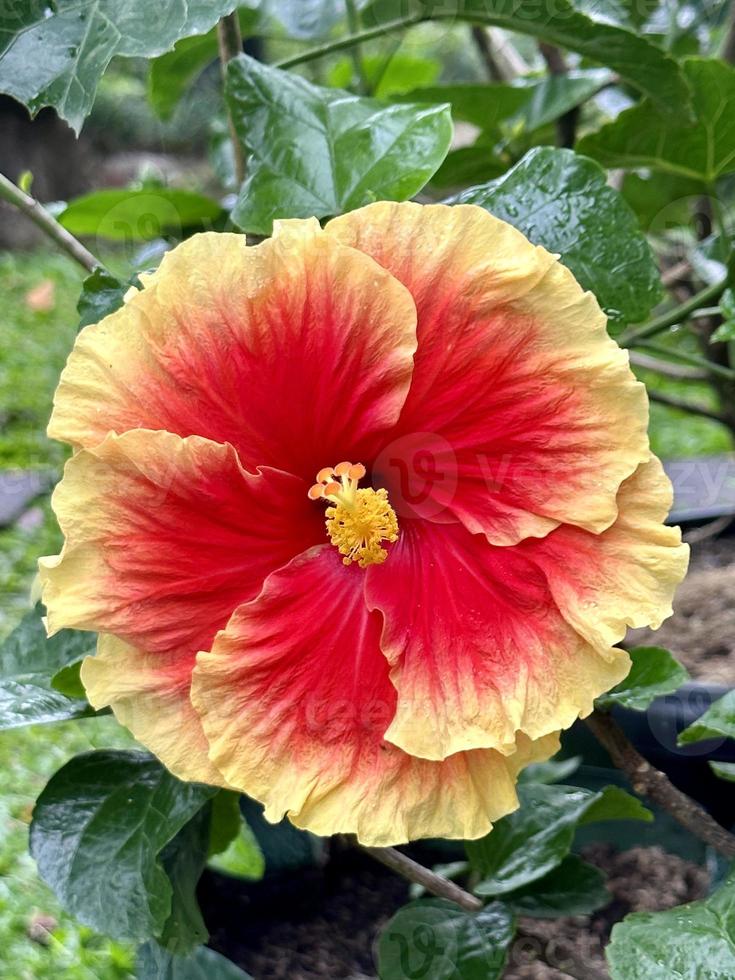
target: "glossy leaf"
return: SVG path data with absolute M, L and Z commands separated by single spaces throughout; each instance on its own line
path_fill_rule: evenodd
M 610 67 L 626 81 L 655 100 L 664 112 L 671 115 L 686 112 L 689 101 L 688 88 L 675 59 L 637 32 L 606 23 L 595 21 L 576 9 L 569 0 L 557 0 L 552 4 L 521 2 L 514 0 L 457 0 L 451 3 L 426 4 L 425 0 L 373 0 L 363 15 L 363 24 L 367 27 L 392 21 L 401 15 L 444 18 L 454 20 L 474 20 L 531 36 L 571 50 L 590 60 Z
M 735 690 L 732 690 L 718 700 L 698 719 L 681 733 L 678 738 L 678 745 L 685 745 L 712 738 L 726 738 L 735 739 Z
M 40 873 L 65 908 L 83 923 L 114 938 L 142 940 L 161 934 L 172 910 L 173 888 L 160 862 L 161 851 L 216 792 L 216 788 L 178 781 L 155 759 L 143 752 L 105 750 L 78 755 L 54 774 L 36 803 L 29 842 Z
M 710 184 L 723 174 L 735 171 L 735 68 L 717 59 L 691 58 L 684 61 L 683 70 L 692 90 L 695 119 L 688 122 L 685 116 L 673 120 L 661 115 L 657 105 L 648 99 L 625 111 L 597 132 L 584 137 L 578 145 L 579 151 L 595 158 L 606 166 L 625 168 L 647 167 Z
M 233 0 L 161 0 L 152 6 L 147 0 L 56 0 L 54 4 L 34 2 L 5 4 L 0 11 L 0 90 L 22 102 L 34 115 L 42 106 L 52 106 L 78 133 L 93 104 L 97 85 L 113 56 L 152 57 L 170 50 L 179 38 L 208 32 L 221 17 L 236 8 Z
M 521 771 L 518 777 L 519 782 L 555 783 L 567 778 L 577 771 L 582 761 L 582 756 L 575 756 L 567 759 L 559 760 L 553 759 L 545 762 L 531 764 Z
M 658 697 L 674 692 L 690 678 L 688 672 L 673 656 L 668 650 L 656 647 L 637 647 L 629 650 L 632 663 L 631 669 L 626 679 L 610 691 L 597 699 L 597 705 L 606 708 L 616 705 L 643 712 Z
M 453 903 L 442 899 L 430 899 L 413 902 L 400 909 L 384 928 L 379 941 L 379 980 L 407 980 L 418 977 L 445 980 L 498 980 L 503 973 L 507 958 L 507 952 L 515 932 L 513 915 L 503 903 L 492 903 L 476 913 L 466 912 Z
M 643 321 L 661 297 L 660 278 L 653 254 L 630 208 L 617 191 L 607 185 L 606 174 L 596 163 L 569 150 L 541 147 L 532 150 L 502 177 L 462 192 L 452 201 L 477 204 L 520 229 L 531 241 L 559 254 L 583 287 L 592 291 L 611 320 L 622 323 Z
M 79 328 L 98 322 L 106 316 L 118 309 L 123 303 L 124 297 L 131 284 L 120 280 L 105 270 L 98 268 L 84 280 L 81 293 L 77 305 L 77 310 L 80 315 Z
M 137 980 L 252 980 L 252 978 L 229 960 L 212 950 L 202 946 L 185 957 L 174 955 L 155 942 L 148 942 L 138 949 L 135 976 Z
M 158 938 L 159 943 L 171 952 L 181 955 L 186 955 L 197 946 L 206 942 L 209 936 L 196 896 L 196 888 L 207 862 L 210 837 L 211 803 L 203 806 L 166 846 L 161 853 L 160 861 L 172 887 L 171 911 Z
M 712 770 L 718 778 L 731 782 L 735 782 L 735 763 L 717 762 L 711 761 L 709 764 Z
M 496 823 L 490 834 L 479 840 L 466 842 L 465 846 L 472 868 L 483 878 L 475 890 L 478 895 L 504 895 L 541 878 L 561 864 L 569 853 L 579 823 L 623 817 L 650 819 L 650 813 L 631 797 L 614 787 L 608 787 L 598 792 L 567 786 L 526 783 L 517 786 L 521 807 Z
M 490 180 L 500 176 L 509 168 L 507 162 L 494 154 L 493 149 L 481 140 L 471 146 L 463 147 L 451 151 L 431 179 L 431 186 L 437 188 L 457 188 Z
M 707 899 L 659 912 L 642 912 L 631 914 L 613 927 L 611 941 L 606 950 L 612 980 L 717 980 L 731 980 L 735 975 L 735 873 L 731 873 L 725 883 Z
M 42 609 L 39 607 L 24 617 L 16 628 L 0 646 L 0 730 L 32 724 L 53 722 L 86 716 L 94 713 L 85 700 L 70 697 L 53 687 L 52 680 L 61 670 L 94 651 L 96 636 L 91 633 L 73 630 L 62 630 L 49 640 L 42 619 Z
M 245 231 L 269 235 L 274 218 L 336 215 L 378 199 L 402 200 L 413 196 L 435 172 L 447 152 L 451 136 L 451 121 L 448 106 L 391 105 L 314 85 L 300 77 L 264 65 L 244 55 L 228 63 L 226 91 L 236 130 L 248 154 L 248 174 L 233 211 L 232 220 Z
M 573 855 L 568 855 L 560 865 L 538 880 L 504 896 L 504 901 L 519 915 L 543 918 L 551 918 L 578 915 L 589 915 L 610 903 L 611 895 L 605 884 L 605 876 L 595 867 Z
M 96 191 L 72 200 L 58 216 L 58 221 L 73 234 L 79 236 L 92 236 L 119 241 L 145 241 L 168 235 L 181 236 L 186 230 L 211 227 L 222 215 L 222 207 L 218 202 L 195 192 L 162 188 L 134 190 L 106 190 Z
M 710 343 L 721 342 L 727 342 L 735 340 L 735 292 L 731 289 L 727 289 L 720 300 L 720 308 L 723 318 L 723 322 L 714 332 L 710 338 Z
M 224 851 L 210 858 L 209 865 L 213 869 L 229 876 L 249 880 L 258 880 L 263 877 L 265 870 L 265 862 L 263 854 L 252 831 L 242 820 L 237 834 Z

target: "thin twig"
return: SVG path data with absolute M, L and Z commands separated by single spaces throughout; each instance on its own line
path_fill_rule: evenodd
M 614 764 L 626 774 L 635 792 L 650 799 L 671 814 L 679 823 L 693 834 L 710 845 L 727 858 L 735 858 L 735 836 L 723 827 L 700 805 L 673 785 L 665 774 L 652 766 L 636 749 L 612 717 L 596 709 L 585 721 L 598 740 L 608 752 Z
M 730 63 L 735 63 L 735 2 L 731 3 L 729 18 L 720 55 L 722 59 Z
M 471 35 L 481 59 L 487 70 L 490 81 L 504 83 L 507 79 L 495 55 L 488 30 L 484 27 L 479 25 L 472 25 L 471 30 Z
M 670 350 L 662 345 L 646 341 L 638 341 L 637 345 L 662 356 L 676 358 L 686 363 L 706 370 L 710 375 L 718 377 L 728 381 L 735 381 L 735 370 L 717 363 L 705 357 L 688 353 L 678 350 Z
M 242 39 L 237 10 L 232 13 L 221 18 L 217 25 L 218 45 L 223 80 L 225 82 L 228 62 L 242 53 Z M 228 108 L 228 117 L 230 133 L 233 149 L 235 175 L 238 187 L 242 184 L 245 174 L 245 162 L 243 148 L 237 133 L 232 115 Z
M 673 379 L 698 381 L 707 380 L 709 376 L 708 372 L 704 369 L 675 364 L 632 350 L 629 355 L 630 363 L 637 367 L 654 372 Z
M 667 288 L 685 279 L 691 274 L 692 270 L 691 263 L 687 260 L 681 260 L 663 271 L 661 277 L 662 285 Z
M 580 111 L 579 106 L 574 106 L 556 120 L 557 142 L 560 147 L 569 148 L 573 147 L 576 140 L 576 132 Z M 568 71 L 567 63 L 561 50 L 555 45 L 542 41 L 537 45 L 548 69 L 551 76 L 565 76 Z
M 618 343 L 622 346 L 630 346 L 638 341 L 655 335 L 690 318 L 692 314 L 701 308 L 708 306 L 719 300 L 728 285 L 728 278 L 707 287 L 680 305 L 642 325 L 625 331 L 618 339 Z
M 16 207 L 32 221 L 50 238 L 83 267 L 89 273 L 102 266 L 101 262 L 51 215 L 39 202 L 18 187 L 4 175 L 0 173 L 0 198 Z
M 366 72 L 361 50 L 359 44 L 351 48 L 350 51 L 353 67 L 357 77 L 359 94 L 365 95 L 370 93 L 370 83 Z M 346 0 L 345 4 L 346 8 L 348 27 L 351 34 L 359 33 L 360 27 L 359 13 L 356 5 L 355 0 Z
M 726 425 L 726 419 L 720 413 L 700 403 L 691 402 L 666 393 L 660 392 L 654 389 L 648 389 L 648 396 L 650 400 L 670 407 L 707 418 L 721 423 Z
M 372 847 L 366 846 L 362 849 L 375 859 L 411 882 L 421 885 L 427 891 L 436 896 L 447 899 L 469 912 L 479 911 L 483 906 L 482 901 L 463 889 L 455 883 L 419 864 L 393 847 Z

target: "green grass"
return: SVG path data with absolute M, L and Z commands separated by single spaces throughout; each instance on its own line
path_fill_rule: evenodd
M 11 980 L 124 980 L 132 975 L 133 949 L 99 936 L 67 916 L 39 877 L 28 853 L 28 829 L 33 802 L 49 777 L 74 754 L 99 746 L 129 744 L 129 737 L 110 717 L 29 728 L 0 733 L 0 974 Z M 0 328 L 0 468 L 48 468 L 58 475 L 66 454 L 63 448 L 44 437 L 54 388 L 76 333 L 77 317 L 75 307 L 82 276 L 72 261 L 46 251 L 27 255 L 0 254 L 0 294 L 4 299 Z M 27 608 L 38 555 L 56 553 L 61 540 L 47 498 L 39 501 L 24 525 L 0 531 L 0 637 L 5 636 Z M 47 280 L 54 284 L 54 306 L 46 312 L 30 310 L 26 297 L 30 290 Z M 45 921 L 51 928 L 48 933 L 39 926 Z

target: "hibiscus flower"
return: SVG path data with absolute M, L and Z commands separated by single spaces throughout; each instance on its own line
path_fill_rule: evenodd
M 84 662 L 81 675 L 92 705 L 106 706 L 180 778 L 228 785 L 261 800 L 271 821 L 283 816 L 319 834 L 354 832 L 366 844 L 391 844 L 426 836 L 477 838 L 517 805 L 514 782 L 521 767 L 554 752 L 558 731 L 592 709 L 594 698 L 626 677 L 630 658 L 616 646 L 628 627 L 660 624 L 688 561 L 678 530 L 664 526 L 671 487 L 648 446 L 646 393 L 606 330 L 605 316 L 564 266 L 513 228 L 477 207 L 378 203 L 320 225 L 315 219 L 279 222 L 271 239 L 251 248 L 236 234 L 198 234 L 172 250 L 118 311 L 80 333 L 59 384 L 48 434 L 75 448 L 52 502 L 66 539 L 61 555 L 40 561 L 49 625 L 100 631 L 97 654 Z

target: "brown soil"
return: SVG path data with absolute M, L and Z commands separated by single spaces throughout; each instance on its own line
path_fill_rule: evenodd
M 692 546 L 692 557 L 689 573 L 677 592 L 674 604 L 674 614 L 658 631 L 642 630 L 631 631 L 627 640 L 637 645 L 657 645 L 669 649 L 687 668 L 695 680 L 731 685 L 735 684 L 735 537 L 727 537 Z

